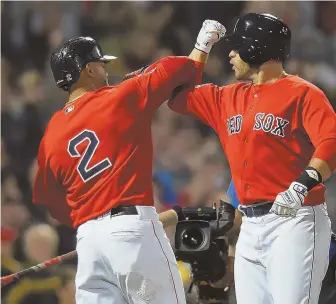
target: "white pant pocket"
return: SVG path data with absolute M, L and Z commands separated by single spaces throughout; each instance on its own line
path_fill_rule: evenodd
M 135 239 L 139 239 L 144 237 L 144 233 L 138 230 L 122 230 L 118 231 L 114 231 L 110 233 L 110 236 L 112 236 L 112 238 L 121 238 L 125 241 L 130 241 Z

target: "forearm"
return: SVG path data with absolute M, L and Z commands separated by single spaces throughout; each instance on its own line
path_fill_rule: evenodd
M 235 257 L 236 245 L 238 240 L 239 232 L 237 235 L 233 235 L 228 237 L 228 256 L 231 257 Z
M 320 145 L 317 149 L 307 167 L 302 173 L 295 181 L 300 183 L 304 185 L 307 189 L 309 191 L 321 183 L 326 181 L 330 177 L 332 173 L 335 169 L 335 153 L 336 155 L 335 145 L 331 145 L 335 141 L 326 141 L 325 143 Z
M 331 169 L 330 169 L 328 164 L 325 161 L 318 158 L 312 158 L 309 164 L 309 167 L 312 167 L 317 170 L 320 174 L 322 178 L 322 181 L 326 181 L 331 175 Z
M 234 257 L 235 255 L 236 246 L 238 239 L 241 225 L 242 219 L 242 213 L 237 209 L 236 208 L 235 214 L 235 218 L 233 227 L 229 230 L 227 234 L 228 238 L 228 256 L 230 257 Z
M 182 208 L 178 205 L 174 205 L 173 208 L 167 211 L 165 211 L 159 214 L 159 219 L 162 223 L 164 227 L 175 225 L 179 222 L 185 220 L 185 216 L 183 212 L 183 208 Z
M 270 211 L 272 213 L 282 216 L 295 216 L 300 208 L 305 204 L 305 200 L 311 190 L 319 186 L 328 179 L 335 169 L 336 165 L 335 156 L 336 152 L 335 147 L 335 136 L 324 140 L 319 139 L 319 141 L 314 140 L 316 149 L 314 154 L 307 167 L 303 171 L 289 186 L 287 190 L 278 194 Z M 315 136 L 310 135 L 311 138 Z
M 196 62 L 198 62 L 202 64 L 205 64 L 207 62 L 208 58 L 209 55 L 206 53 L 195 48 L 194 48 L 188 57 L 190 59 Z
M 161 221 L 163 225 L 164 228 L 170 226 L 176 225 L 178 222 L 178 217 L 175 211 L 173 210 L 166 210 L 168 211 L 161 212 L 159 215 L 159 221 Z

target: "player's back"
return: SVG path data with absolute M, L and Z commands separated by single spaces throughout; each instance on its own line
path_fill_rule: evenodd
M 44 137 L 44 154 L 53 174 L 64 190 L 66 200 L 71 209 L 71 216 L 75 227 L 84 222 L 108 211 L 117 205 L 153 205 L 152 184 L 152 171 L 151 114 L 146 108 L 130 80 L 115 87 L 106 87 L 94 92 L 87 93 L 55 114 L 49 124 Z

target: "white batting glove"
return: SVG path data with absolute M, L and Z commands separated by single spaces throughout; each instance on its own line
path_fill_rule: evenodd
M 285 191 L 278 194 L 274 202 L 270 212 L 284 217 L 295 217 L 298 210 L 303 206 L 304 200 L 308 193 L 307 187 L 300 183 L 296 182 L 292 182 L 289 188 Z
M 216 21 L 212 20 L 205 20 L 201 29 L 198 35 L 197 40 L 195 46 L 195 48 L 208 54 L 209 54 L 211 49 L 214 44 L 218 42 L 221 38 L 223 38 L 226 32 L 226 28 L 223 25 Z

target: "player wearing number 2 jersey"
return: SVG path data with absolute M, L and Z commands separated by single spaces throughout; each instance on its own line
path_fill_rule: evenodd
M 52 216 L 61 222 L 77 229 L 78 268 L 76 278 L 76 303 L 158 303 L 162 304 L 185 303 L 184 292 L 175 257 L 153 206 L 152 179 L 152 159 L 151 122 L 155 111 L 170 95 L 173 89 L 183 84 L 196 82 L 197 71 L 205 61 L 212 45 L 224 36 L 225 28 L 216 21 L 206 20 L 198 36 L 196 45 L 189 57 L 167 57 L 160 60 L 132 79 L 127 80 L 116 86 L 108 86 L 104 65 L 116 57 L 103 55 L 102 51 L 96 41 L 88 37 L 80 37 L 66 42 L 51 56 L 51 66 L 57 85 L 69 93 L 69 100 L 65 107 L 54 115 L 48 125 L 41 143 L 38 158 L 38 171 L 34 186 L 34 202 L 48 207 Z M 172 213 L 177 217 L 175 211 L 167 211 Z
M 210 84 L 200 85 L 190 92 L 188 90 L 176 96 L 169 104 L 174 111 L 183 114 L 189 114 L 200 119 L 214 129 L 218 135 L 229 162 L 234 183 L 241 206 L 239 208 L 244 215 L 235 254 L 235 285 L 238 304 L 317 304 L 322 281 L 327 268 L 331 229 L 325 205 L 325 187 L 323 183 L 336 168 L 336 115 L 323 92 L 315 86 L 297 76 L 287 74 L 283 69 L 283 63 L 289 54 L 290 30 L 282 21 L 268 14 L 253 14 L 243 16 L 238 20 L 233 34 L 227 36 L 226 40 L 232 47 L 229 57 L 237 79 L 243 81 L 227 86 L 220 87 Z

